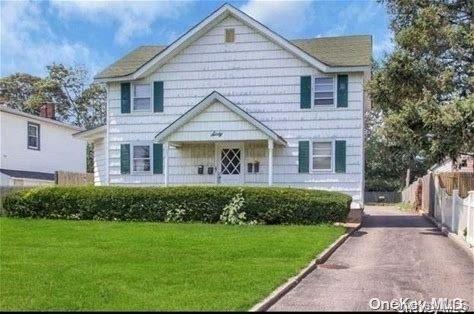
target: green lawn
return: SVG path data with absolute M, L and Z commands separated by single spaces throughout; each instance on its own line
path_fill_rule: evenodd
M 236 226 L 192 224 L 137 223 L 115 222 L 35 220 L 0 218 L 0 310 L 176 310 L 244 310 L 248 309 L 305 266 L 315 256 L 340 236 L 345 230 L 341 227 L 324 225 L 318 226 Z

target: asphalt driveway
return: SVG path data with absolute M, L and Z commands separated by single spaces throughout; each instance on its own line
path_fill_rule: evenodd
M 457 246 L 454 242 L 437 231 L 424 217 L 401 212 L 395 209 L 381 206 L 366 208 L 362 228 L 352 236 L 323 264 L 305 278 L 291 291 L 270 308 L 270 311 L 295 311 L 328 310 L 355 311 L 370 310 L 369 299 L 376 298 L 389 301 L 393 299 L 408 298 L 415 300 L 424 300 L 430 302 L 432 298 L 460 298 L 468 301 L 472 310 L 474 306 L 474 260 L 470 254 Z

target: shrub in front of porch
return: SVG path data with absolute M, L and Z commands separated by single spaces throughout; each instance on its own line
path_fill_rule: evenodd
M 244 200 L 240 210 L 245 213 L 246 221 L 267 224 L 314 224 L 328 222 L 344 221 L 349 211 L 351 197 L 341 193 L 315 190 L 288 188 L 209 186 L 179 186 L 175 187 L 49 187 L 16 192 L 6 197 L 4 205 L 7 216 L 20 217 L 85 220 L 156 221 L 169 221 L 170 213 L 179 213 L 179 221 L 213 223 L 219 222 L 224 208 L 241 192 Z

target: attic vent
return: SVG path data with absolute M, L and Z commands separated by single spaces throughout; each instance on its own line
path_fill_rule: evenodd
M 227 43 L 234 42 L 235 40 L 235 29 L 233 28 L 227 28 L 229 29 L 225 29 L 225 42 Z

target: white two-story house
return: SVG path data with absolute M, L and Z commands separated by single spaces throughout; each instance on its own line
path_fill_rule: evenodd
M 86 141 L 73 137 L 74 134 L 85 129 L 55 120 L 55 114 L 54 105 L 48 104 L 41 107 L 40 117 L 0 105 L 0 187 L 19 186 L 30 186 L 55 184 L 55 171 L 86 172 Z
M 356 202 L 363 203 L 364 177 L 363 118 L 368 102 L 363 90 L 364 83 L 370 76 L 372 41 L 370 36 L 355 36 L 288 40 L 232 6 L 225 4 L 168 46 L 147 46 L 139 47 L 98 74 L 95 79 L 107 85 L 107 124 L 102 127 L 77 134 L 95 144 L 96 185 L 128 185 L 132 186 L 153 185 L 235 184 L 301 187 L 339 191 L 351 195 Z

